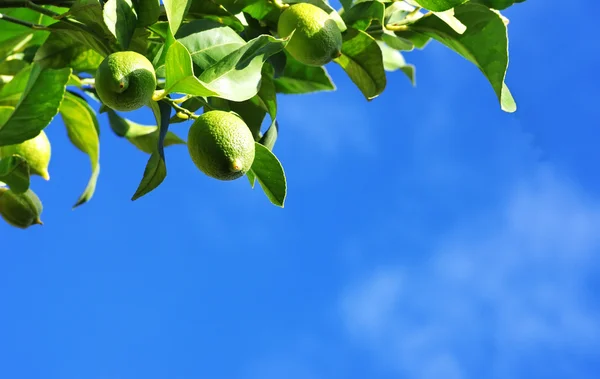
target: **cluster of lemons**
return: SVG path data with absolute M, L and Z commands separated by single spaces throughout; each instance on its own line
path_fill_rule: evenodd
M 198 117 L 189 129 L 187 145 L 190 157 L 199 170 L 210 177 L 221 180 L 234 180 L 246 174 L 251 168 L 255 155 L 255 143 L 252 133 L 243 120 L 234 113 L 217 110 L 209 110 Z M 332 21 L 327 13 L 317 6 L 307 3 L 297 3 L 284 9 L 278 21 L 277 30 L 280 37 L 286 38 L 293 34 L 286 46 L 287 52 L 301 63 L 312 66 L 321 66 L 341 55 L 342 35 L 336 23 Z M 95 77 L 95 86 L 98 97 L 107 106 L 115 110 L 126 112 L 138 109 L 150 103 L 156 90 L 157 80 L 153 64 L 144 56 L 134 51 L 123 51 L 113 53 L 106 57 L 97 69 Z M 23 228 L 40 223 L 41 203 L 32 191 L 17 195 L 7 188 L 0 188 L 0 215 L 10 224 Z M 0 149 L 0 157 L 18 154 L 27 160 L 33 173 L 48 179 L 48 165 L 50 158 L 50 145 L 43 131 L 37 137 L 19 145 L 9 146 Z

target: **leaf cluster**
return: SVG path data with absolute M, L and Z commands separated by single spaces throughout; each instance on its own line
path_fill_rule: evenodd
M 277 22 L 282 11 L 293 3 L 306 2 L 325 10 L 343 33 L 342 55 L 331 62 L 340 66 L 368 101 L 374 100 L 385 91 L 388 75 L 398 70 L 415 86 L 415 67 L 404 59 L 408 53 L 424 50 L 432 41 L 442 44 L 474 64 L 489 82 L 503 111 L 515 112 L 516 104 L 505 82 L 509 59 L 507 19 L 499 12 L 523 0 L 341 0 L 342 8 L 336 10 L 325 0 L 87 0 L 5 0 L 0 3 L 0 146 L 18 144 L 35 137 L 58 115 L 63 119 L 70 141 L 90 159 L 91 173 L 86 187 L 75 203 L 77 207 L 92 199 L 100 171 L 100 116 L 105 114 L 113 134 L 124 139 L 149 156 L 140 184 L 131 199 L 137 199 L 158 187 L 166 177 L 165 147 L 187 143 L 168 129 L 174 125 L 192 122 L 202 111 L 221 110 L 236 112 L 251 129 L 256 141 L 256 159 L 247 176 L 252 186 L 257 182 L 273 204 L 283 207 L 287 191 L 284 169 L 273 151 L 279 132 L 277 96 L 336 90 L 335 85 L 325 66 L 307 66 L 292 58 L 285 48 L 290 39 L 277 36 Z M 94 81 L 95 71 L 104 58 L 117 51 L 134 51 L 148 57 L 156 70 L 158 85 L 153 101 L 146 106 L 156 118 L 156 125 L 141 125 L 103 105 L 96 95 Z M 29 169 L 24 158 L 14 154 L 0 159 L 0 181 L 20 194 L 30 188 Z

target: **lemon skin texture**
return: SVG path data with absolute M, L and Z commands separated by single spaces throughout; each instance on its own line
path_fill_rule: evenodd
M 242 119 L 230 112 L 214 110 L 202 114 L 191 126 L 188 133 L 188 149 L 190 157 L 198 169 L 210 177 L 225 181 L 233 180 L 241 177 L 251 168 L 255 155 L 255 141 L 249 128 Z
M 29 189 L 24 193 L 17 194 L 6 188 L 0 187 L 0 215 L 8 224 L 22 229 L 26 229 L 31 226 L 37 224 L 41 225 L 43 224 L 40 218 L 43 208 L 41 202 L 35 193 Z
M 126 112 L 138 109 L 150 102 L 157 84 L 155 71 L 151 62 L 144 56 L 138 53 L 131 51 L 124 51 L 110 54 L 102 62 L 97 69 L 95 77 L 95 85 L 98 96 L 103 103 L 114 110 Z
M 306 3 L 297 3 L 284 10 L 279 19 L 278 24 L 278 34 L 282 37 L 287 37 L 294 31 L 293 35 L 285 48 L 290 55 L 300 62 L 310 66 L 321 66 L 327 64 L 333 59 L 341 55 L 342 39 L 341 31 L 337 25 L 324 10 L 314 5 Z
M 19 144 L 0 147 L 0 158 L 7 157 L 15 154 L 19 155 L 25 159 L 29 166 L 31 174 L 40 176 L 46 180 L 50 179 L 48 168 L 51 157 L 51 145 L 46 133 L 42 130 L 37 136 Z

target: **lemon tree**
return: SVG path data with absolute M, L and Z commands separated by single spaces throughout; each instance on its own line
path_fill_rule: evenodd
M 490 83 L 489 97 L 496 96 L 499 107 L 506 112 L 516 112 L 516 104 L 505 81 L 509 59 L 507 20 L 502 11 L 526 0 L 341 0 L 336 3 L 320 0 L 4 0 L 0 2 L 0 216 L 11 225 L 24 229 L 41 224 L 42 203 L 32 188 L 32 174 L 49 180 L 51 144 L 43 131 L 55 117 L 61 117 L 70 141 L 88 157 L 92 169 L 86 186 L 73 205 L 79 206 L 91 200 L 100 176 L 100 130 L 105 127 L 149 156 L 145 168 L 140 168 L 140 185 L 129 195 L 133 201 L 158 188 L 166 178 L 165 147 L 186 144 L 190 159 L 207 179 L 227 182 L 246 177 L 253 189 L 257 182 L 269 201 L 283 208 L 288 190 L 284 169 L 274 151 L 279 132 L 278 112 L 278 97 L 293 94 L 306 94 L 337 89 L 326 67 L 338 64 L 368 102 L 384 93 L 388 75 L 406 75 L 408 85 L 415 83 L 415 67 L 406 61 L 410 54 L 421 54 L 431 42 L 444 45 L 474 64 Z M 127 116 L 132 111 L 152 112 L 156 125 L 139 125 Z

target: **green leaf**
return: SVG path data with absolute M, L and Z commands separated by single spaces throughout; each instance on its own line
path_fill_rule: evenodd
M 224 58 L 229 54 L 245 45 L 246 41 L 242 38 L 231 28 L 210 20 L 201 19 L 192 21 L 181 26 L 175 37 L 182 45 L 186 47 L 192 58 L 193 63 L 202 71 Z
M 271 56 L 284 49 L 290 39 L 278 39 L 268 35 L 262 35 L 253 39 L 240 48 L 236 50 L 205 70 L 199 77 L 200 80 L 207 83 L 223 98 L 234 101 L 243 101 L 251 98 L 257 94 L 260 85 L 262 68 L 266 60 Z
M 71 73 L 71 68 L 66 68 L 58 70 L 50 69 L 41 69 L 38 64 L 34 64 L 26 86 L 16 106 L 14 111 L 4 123 L 0 125 L 0 146 L 19 144 L 38 135 L 40 131 L 46 127 L 58 112 L 59 106 L 63 98 L 67 82 Z M 0 92 L 4 92 L 5 88 Z
M 161 13 L 160 4 L 160 0 L 134 0 L 134 6 L 137 14 L 138 24 L 137 22 L 138 27 L 142 27 L 149 26 L 157 22 Z
M 4 61 L 10 56 L 16 52 L 18 52 L 25 48 L 26 45 L 30 42 L 33 37 L 33 33 L 28 32 L 26 33 L 20 34 L 13 37 L 2 42 L 0 46 L 0 62 Z
M 9 106 L 1 105 L 0 108 L 0 125 L 7 121 L 8 119 L 13 112 L 15 108 L 13 106 Z
M 274 154 L 266 147 L 257 142 L 255 145 L 255 158 L 251 169 L 252 173 L 249 178 L 254 175 L 264 192 L 272 203 L 283 208 L 287 192 L 287 188 L 285 174 L 282 165 Z
M 0 45 L 3 45 L 10 40 L 17 36 L 25 34 L 31 34 L 33 38 L 28 42 L 31 44 L 37 44 L 42 42 L 44 38 L 48 35 L 48 31 L 33 31 L 25 26 L 19 25 L 0 19 L 0 29 L 3 33 L 0 33 Z M 20 20 L 35 24 L 48 25 L 51 19 L 32 10 L 24 8 L 13 8 L 11 9 L 3 9 L 0 13 Z
M 483 5 L 471 3 L 467 3 L 454 9 L 455 17 L 468 27 L 464 34 L 457 33 L 435 15 L 430 17 L 423 18 L 411 26 L 411 29 L 422 34 L 435 39 L 452 49 L 477 66 L 490 82 L 500 102 L 502 110 L 509 112 L 516 112 L 516 104 L 508 88 L 504 82 L 509 61 L 508 50 L 508 40 L 506 26 L 498 14 Z
M 342 17 L 346 24 L 356 29 L 363 30 L 363 31 L 367 29 L 373 20 L 377 21 L 381 24 L 383 24 L 385 9 L 385 5 L 378 1 L 365 1 L 357 4 L 342 14 Z
M 81 50 L 84 48 L 91 49 L 95 51 L 99 54 L 104 57 L 111 53 L 114 50 L 111 44 L 104 39 L 99 39 L 90 33 L 84 32 L 71 24 L 59 23 L 55 23 L 49 27 L 52 31 L 52 33 L 59 33 L 66 34 L 67 37 L 62 36 L 63 44 L 69 44 L 78 43 L 82 45 Z M 51 55 L 53 51 L 46 51 L 45 55 Z
M 261 126 L 267 112 L 257 95 L 256 96 L 248 100 L 241 102 L 229 102 L 230 110 L 238 114 L 244 121 L 254 136 L 255 140 L 259 138 Z
M 79 150 L 88 155 L 90 161 L 92 173 L 85 190 L 74 205 L 73 209 L 89 201 L 93 196 L 100 171 L 99 156 L 100 152 L 99 139 L 99 125 L 93 108 L 82 98 L 72 93 L 67 91 L 60 107 L 60 113 L 65 125 L 69 139 Z
M 135 193 L 132 198 L 133 201 L 143 196 L 158 187 L 164 180 L 167 174 L 167 170 L 164 155 L 164 145 L 165 137 L 168 131 L 171 108 L 169 104 L 163 101 L 157 102 L 151 102 L 150 105 L 156 117 L 160 132 L 157 144 L 149 159 L 144 171 L 143 177 Z
M 490 8 L 498 10 L 502 10 L 507 8 L 517 3 L 522 3 L 526 1 L 524 0 L 469 0 L 473 3 L 479 3 L 484 5 Z
M 392 32 L 385 30 L 381 36 L 383 42 L 384 42 L 390 47 L 396 50 L 409 51 L 414 50 L 414 46 L 413 42 L 409 40 L 396 35 Z
M 163 2 L 166 12 L 172 34 L 175 35 L 177 32 L 193 0 L 163 0 Z
M 18 59 L 10 59 L 0 63 L 0 75 L 7 76 L 13 76 L 31 64 L 29 62 Z
M 166 93 L 179 93 L 205 97 L 208 96 L 217 96 L 220 94 L 210 88 L 204 83 L 194 76 L 191 57 L 188 51 L 178 40 L 171 44 L 166 54 L 165 65 L 166 78 L 165 89 Z
M 111 128 L 115 134 L 126 139 L 143 152 L 150 154 L 155 151 L 158 145 L 159 133 L 160 132 L 158 126 L 152 125 L 142 125 L 121 117 L 113 110 L 108 110 L 109 121 Z M 178 144 L 185 144 L 185 142 L 176 135 L 169 131 L 166 136 L 164 142 L 165 147 Z
M 371 100 L 380 95 L 386 87 L 386 77 L 383 62 L 382 54 L 376 40 L 366 33 L 357 29 L 349 28 L 343 36 L 342 55 L 334 60 L 337 63 L 341 66 L 367 99 Z
M 192 1 L 191 5 L 188 11 L 188 17 L 191 18 L 212 20 L 231 27 L 239 32 L 244 31 L 244 26 L 234 14 L 224 7 L 222 3 L 224 3 L 229 0 L 213 0 L 209 1 Z M 253 1 L 257 0 L 250 0 Z
M 69 10 L 69 15 L 78 21 L 84 24 L 93 31 L 93 35 L 82 31 L 78 28 L 67 23 L 57 22 L 49 26 L 53 29 L 60 29 L 70 31 L 72 35 L 83 43 L 105 56 L 117 50 L 115 45 L 116 39 L 104 22 L 103 8 L 99 0 L 76 0 Z
M 278 123 L 277 120 L 273 120 L 273 122 L 269 128 L 262 137 L 259 142 L 261 144 L 270 150 L 273 150 L 276 141 L 278 137 L 279 129 Z
M 382 51 L 384 67 L 386 71 L 393 71 L 400 70 L 408 77 L 414 87 L 416 85 L 415 80 L 415 65 L 406 64 L 404 57 L 401 53 L 384 44 L 385 43 L 378 42 L 380 47 Z
M 468 1 L 469 0 L 413 0 L 424 8 L 435 12 L 439 12 L 448 10 Z
M 129 46 L 138 22 L 136 13 L 131 0 L 109 0 L 104 4 L 103 13 L 103 18 L 107 28 L 116 39 L 118 43 L 123 50 L 129 49 Z
M 278 93 L 291 94 L 302 94 L 323 91 L 334 91 L 336 88 L 325 68 L 321 67 L 307 66 L 294 59 L 289 55 L 287 55 L 287 60 L 283 75 L 274 80 L 275 88 Z
M 8 185 L 13 192 L 18 193 L 24 193 L 29 189 L 30 181 L 30 170 L 26 160 L 20 156 L 16 154 L 0 159 L 0 181 Z
M 25 89 L 30 78 L 33 65 L 29 65 L 14 76 L 12 80 L 5 85 L 0 91 L 0 105 L 8 105 L 14 108 L 19 101 Z M 0 122 L 0 126 L 4 123 Z M 3 121 L 6 122 L 7 119 Z
M 51 34 L 37 51 L 34 58 L 34 62 L 36 62 L 43 68 L 52 68 L 56 69 L 70 67 L 76 71 L 89 72 L 94 73 L 96 69 L 103 59 L 103 56 L 95 50 L 84 44 L 78 39 L 73 37 L 71 32 L 57 30 Z
M 251 186 L 251 188 L 253 188 L 255 187 L 256 177 L 252 170 L 249 170 L 246 174 L 247 177 Z

